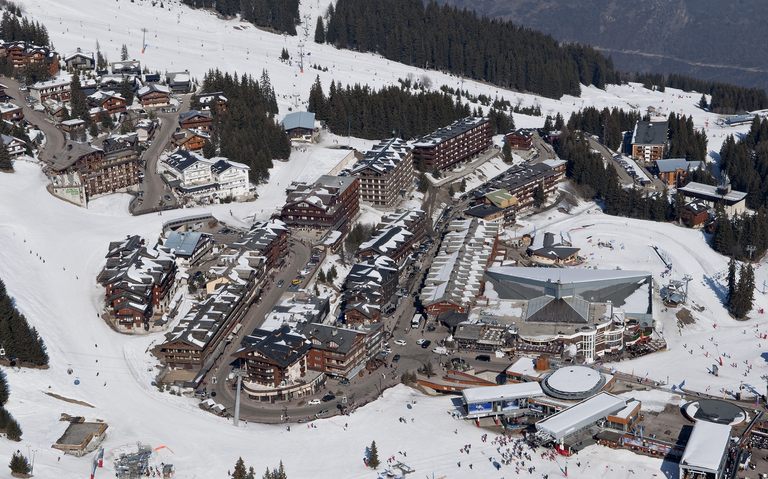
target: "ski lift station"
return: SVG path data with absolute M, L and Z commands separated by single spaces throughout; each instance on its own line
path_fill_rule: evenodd
M 725 477 L 724 472 L 729 444 L 731 437 L 731 426 L 698 419 L 695 424 L 679 465 L 679 479 L 718 479 Z

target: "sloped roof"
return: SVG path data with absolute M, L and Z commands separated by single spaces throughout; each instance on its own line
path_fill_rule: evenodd
M 655 122 L 647 121 L 638 121 L 636 124 L 632 140 L 632 144 L 655 145 L 661 145 L 667 143 L 668 133 L 668 122 L 666 121 Z
M 282 123 L 284 130 L 288 131 L 297 128 L 310 129 L 314 129 L 315 119 L 315 113 L 309 112 L 293 112 L 286 115 L 283 120 Z

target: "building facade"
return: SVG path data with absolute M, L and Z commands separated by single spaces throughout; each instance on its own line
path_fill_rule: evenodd
M 359 179 L 355 177 L 322 175 L 315 183 L 292 183 L 287 189 L 287 197 L 286 202 L 281 211 L 280 217 L 287 225 L 312 230 L 334 229 L 346 232 L 351 222 L 357 215 L 359 211 Z
M 487 118 L 468 117 L 457 121 L 450 125 L 440 129 L 418 140 L 413 146 L 413 156 L 416 167 L 424 171 L 445 170 L 458 163 L 469 159 L 492 146 L 493 127 Z
M 360 198 L 362 202 L 378 207 L 392 207 L 404 199 L 414 186 L 413 159 L 411 148 L 402 140 L 398 138 L 393 138 L 379 143 L 366 153 L 364 158 L 352 168 L 352 174 L 360 179 Z

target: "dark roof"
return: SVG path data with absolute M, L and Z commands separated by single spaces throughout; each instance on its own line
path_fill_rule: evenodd
M 637 144 L 661 145 L 667 143 L 668 133 L 668 125 L 667 121 L 658 122 L 644 121 L 638 121 L 635 127 L 632 144 Z
M 54 170 L 59 171 L 63 170 L 71 166 L 79 159 L 84 156 L 101 150 L 92 146 L 87 143 L 83 143 L 68 141 L 65 148 L 54 155 L 52 161 Z
M 293 364 L 304 356 L 310 350 L 310 345 L 303 336 L 292 334 L 290 326 L 285 325 L 273 331 L 268 331 L 257 329 L 243 339 L 242 343 L 242 347 L 238 354 L 239 355 L 253 351 L 281 367 L 285 368 Z
M 315 113 L 309 112 L 292 112 L 285 116 L 281 123 L 282 123 L 284 130 L 289 131 L 298 128 L 313 130 L 315 121 Z
M 211 113 L 207 111 L 189 110 L 190 111 L 179 113 L 179 121 L 180 123 L 197 116 L 201 116 L 211 120 Z
M 494 205 L 481 204 L 470 208 L 465 211 L 466 215 L 478 218 L 485 218 L 491 215 L 497 214 L 505 210 Z
M 164 162 L 178 171 L 182 171 L 200 161 L 207 161 L 204 157 L 185 150 L 180 149 L 166 159 Z
M 350 352 L 355 344 L 357 337 L 363 333 L 350 329 L 315 323 L 311 323 L 306 326 L 302 332 L 311 342 L 314 338 L 322 344 L 318 345 L 313 343 L 312 347 L 316 349 L 327 350 L 331 350 L 342 354 L 346 354 Z M 336 344 L 336 349 L 329 346 L 332 342 Z
M 488 122 L 488 119 L 483 117 L 466 117 L 455 122 L 445 127 L 439 129 L 417 140 L 414 147 L 432 147 L 450 139 L 458 136 L 478 126 Z

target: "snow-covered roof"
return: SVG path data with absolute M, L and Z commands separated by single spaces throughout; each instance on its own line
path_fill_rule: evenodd
M 466 117 L 455 122 L 445 127 L 439 129 L 421 138 L 414 143 L 414 147 L 421 148 L 430 148 L 450 139 L 458 136 L 480 125 L 488 122 L 488 119 L 483 117 Z
M 719 470 L 730 439 L 731 426 L 698 420 L 695 424 L 680 462 L 681 466 L 692 466 L 700 470 L 704 470 L 708 472 L 715 473 Z
M 675 159 L 665 159 L 656 161 L 656 165 L 660 173 L 674 172 L 678 170 L 691 171 L 695 170 L 704 164 L 700 161 L 689 161 L 684 158 L 677 158 Z
M 501 277 L 506 276 L 526 279 L 539 282 L 550 282 L 554 283 L 559 282 L 564 284 L 611 280 L 626 280 L 647 278 L 651 274 L 645 271 L 623 270 L 599 270 L 572 268 L 538 268 L 507 266 L 497 266 L 489 268 L 488 272 L 493 273 Z
M 534 382 L 513 383 L 496 386 L 486 386 L 463 389 L 462 394 L 465 404 L 506 400 L 534 397 L 544 395 L 538 382 Z
M 555 440 L 559 440 L 584 428 L 599 420 L 622 410 L 626 405 L 627 400 L 609 393 L 602 392 L 583 401 L 565 410 L 559 412 L 537 423 L 536 427 L 538 431 L 546 433 Z
M 691 182 L 677 190 L 688 195 L 712 201 L 738 202 L 742 200 L 747 196 L 746 192 L 731 190 L 720 192 L 717 186 L 704 184 L 695 182 Z

